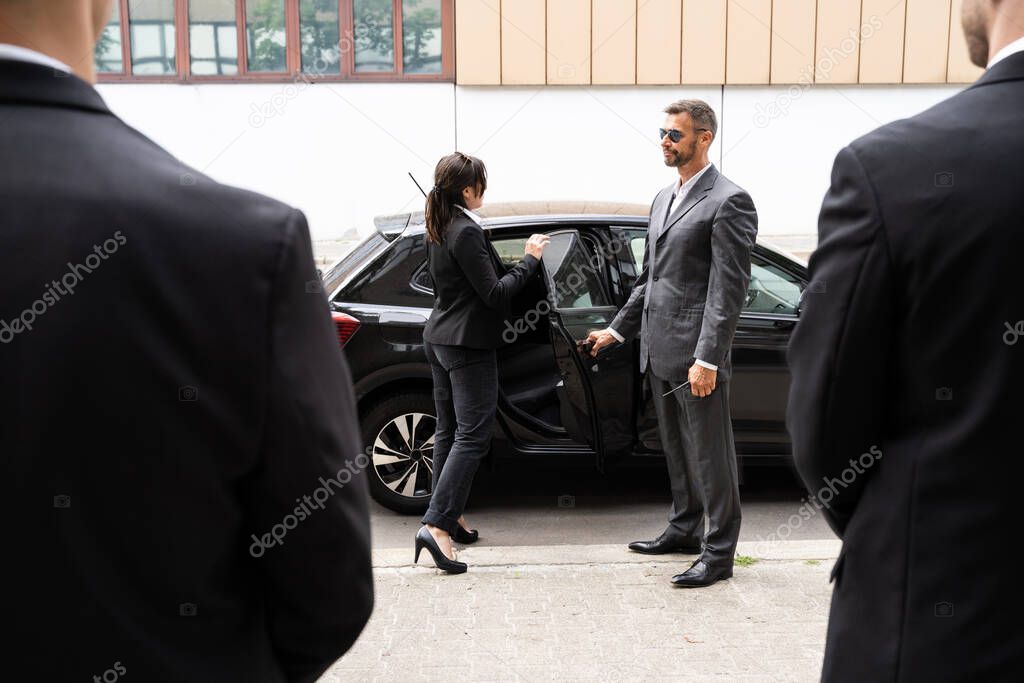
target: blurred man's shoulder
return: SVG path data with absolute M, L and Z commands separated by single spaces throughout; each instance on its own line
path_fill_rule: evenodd
M 958 138 L 977 125 L 977 90 L 969 87 L 931 106 L 918 114 L 883 125 L 856 139 L 849 145 L 863 163 L 885 157 L 888 165 L 897 167 L 907 164 L 915 164 L 931 152 L 948 149 L 951 144 L 966 142 Z

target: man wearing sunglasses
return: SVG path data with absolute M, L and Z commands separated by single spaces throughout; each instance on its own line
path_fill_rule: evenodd
M 757 232 L 757 213 L 749 194 L 721 175 L 707 157 L 717 132 L 717 119 L 709 104 L 698 100 L 682 100 L 667 107 L 665 127 L 659 131 L 665 165 L 677 169 L 679 178 L 656 195 L 651 211 L 643 270 L 630 297 L 609 328 L 590 334 L 594 356 L 603 347 L 639 336 L 641 373 L 645 371 L 657 412 L 662 442 L 668 461 L 673 498 L 668 527 L 656 540 L 630 543 L 630 550 L 651 554 L 681 552 L 700 555 L 690 568 L 671 580 L 679 587 L 707 586 L 731 576 L 741 518 L 735 450 L 729 410 L 730 349 L 750 278 L 750 254 Z

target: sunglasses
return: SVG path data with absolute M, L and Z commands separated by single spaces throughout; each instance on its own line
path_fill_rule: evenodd
M 683 138 L 683 132 L 673 129 L 668 130 L 664 129 L 659 129 L 659 138 L 664 139 L 667 135 L 673 143 L 677 143 Z M 697 128 L 694 132 L 705 131 L 709 131 L 709 129 L 703 128 Z

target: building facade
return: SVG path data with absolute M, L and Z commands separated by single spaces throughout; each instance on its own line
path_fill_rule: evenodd
M 657 135 L 666 103 L 695 96 L 709 101 L 720 115 L 720 130 L 711 155 L 717 165 L 755 197 L 764 235 L 812 235 L 834 156 L 844 144 L 882 124 L 914 114 L 958 92 L 982 72 L 969 63 L 959 21 L 961 0 L 115 0 L 115 13 L 95 53 L 101 93 L 117 114 L 191 165 L 217 179 L 275 196 L 306 211 L 316 240 L 372 231 L 372 216 L 422 208 L 422 197 L 406 175 L 410 171 L 427 187 L 437 159 L 455 149 L 482 157 L 491 172 L 487 200 L 590 199 L 647 202 L 674 177 L 662 164 Z

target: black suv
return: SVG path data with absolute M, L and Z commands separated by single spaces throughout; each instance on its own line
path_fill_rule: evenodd
M 662 454 L 652 402 L 639 372 L 637 341 L 615 346 L 594 359 L 579 352 L 576 344 L 592 330 L 606 327 L 626 300 L 641 269 L 648 220 L 647 207 L 621 204 L 531 203 L 486 206 L 482 211 L 486 233 L 504 262 L 510 265 L 522 259 L 526 239 L 535 232 L 552 236 L 539 273 L 515 300 L 503 336 L 508 345 L 498 350 L 500 394 L 491 456 L 588 457 L 603 471 L 621 458 Z M 435 422 L 431 375 L 422 347 L 422 332 L 433 306 L 432 282 L 425 266 L 425 234 L 421 212 L 376 219 L 377 231 L 323 275 L 339 337 L 352 370 L 364 444 L 372 456 L 371 488 L 376 501 L 398 512 L 421 513 L 431 496 L 432 447 Z M 784 423 L 789 381 L 785 352 L 807 281 L 806 264 L 780 251 L 758 243 L 753 253 L 751 282 L 734 343 L 731 407 L 738 454 L 744 458 L 789 456 L 790 446 Z

